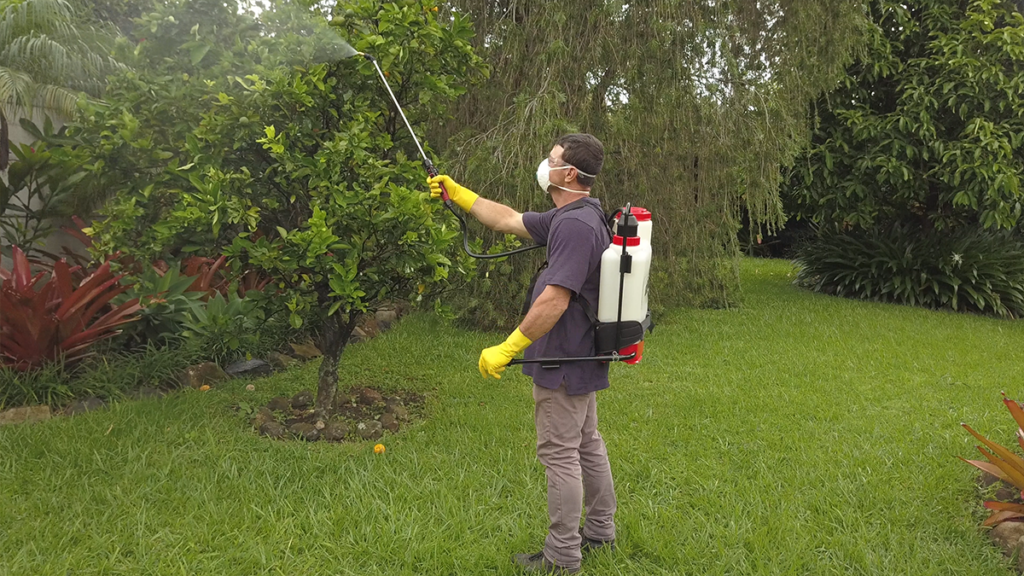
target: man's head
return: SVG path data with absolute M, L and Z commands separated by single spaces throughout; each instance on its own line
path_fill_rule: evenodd
M 568 134 L 558 139 L 549 154 L 548 163 L 551 169 L 550 174 L 551 183 L 561 188 L 578 189 L 582 192 L 588 191 L 594 184 L 603 164 L 603 144 L 594 136 L 587 134 Z

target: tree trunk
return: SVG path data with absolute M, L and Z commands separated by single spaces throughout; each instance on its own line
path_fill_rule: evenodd
M 319 343 L 323 357 L 319 372 L 317 393 L 314 407 L 316 419 L 326 422 L 332 414 L 334 409 L 334 400 L 337 390 L 339 361 L 354 327 L 354 317 L 346 317 L 341 314 L 336 314 L 327 318 L 324 324 Z
M 0 112 L 0 172 L 7 170 L 9 163 L 10 146 L 9 137 L 9 130 L 7 120 L 1 109 Z

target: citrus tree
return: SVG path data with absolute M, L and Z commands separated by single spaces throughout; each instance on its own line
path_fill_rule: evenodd
M 228 7 L 223 17 L 241 24 L 209 32 L 187 14 L 153 14 L 148 17 L 159 42 L 170 42 L 175 59 L 153 62 L 159 73 L 128 73 L 112 80 L 106 105 L 88 107 L 67 134 L 79 143 L 66 147 L 67 160 L 86 167 L 113 195 L 92 230 L 98 252 L 120 251 L 140 259 L 218 252 L 228 255 L 233 267 L 259 270 L 274 279 L 268 288 L 296 326 L 311 314 L 323 320 L 318 342 L 324 355 L 315 406 L 318 417 L 330 417 L 341 354 L 360 316 L 393 299 L 417 300 L 431 285 L 446 281 L 452 267 L 445 254 L 458 230 L 439 221 L 438 204 L 425 201 L 424 172 L 371 64 L 363 59 L 322 58 L 324 45 L 298 28 L 276 28 L 273 35 L 258 32 L 263 22 L 287 20 L 284 14 L 263 13 L 259 22 Z M 449 101 L 482 71 L 481 63 L 461 37 L 469 32 L 465 21 L 439 22 L 432 8 L 418 1 L 350 2 L 340 31 L 358 46 L 374 48 L 415 126 L 442 113 Z M 436 60 L 437 72 L 424 79 L 415 59 L 426 52 Z M 191 36 L 161 35 L 163 26 L 191 29 Z

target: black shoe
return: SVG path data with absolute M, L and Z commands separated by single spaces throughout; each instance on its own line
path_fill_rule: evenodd
M 615 551 L 615 541 L 614 539 L 606 541 L 587 538 L 583 533 L 583 528 L 581 527 L 579 531 L 581 538 L 581 553 L 585 554 L 602 549 L 606 549 L 610 551 Z
M 564 567 L 547 560 L 542 551 L 534 554 L 517 554 L 513 555 L 512 560 L 514 564 L 522 568 L 524 572 L 530 573 L 553 574 L 575 574 L 579 572 L 580 567 L 572 568 Z

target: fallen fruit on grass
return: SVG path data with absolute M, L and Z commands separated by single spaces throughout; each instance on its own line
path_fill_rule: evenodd
M 208 385 L 204 385 L 200 387 L 199 390 L 204 392 L 210 390 L 210 386 Z
M 376 444 L 374 447 L 374 453 L 377 454 L 382 454 L 384 453 L 386 449 L 384 445 L 382 444 Z
M 253 384 L 249 384 L 246 386 L 246 390 L 249 391 L 253 391 L 255 390 L 255 386 Z

